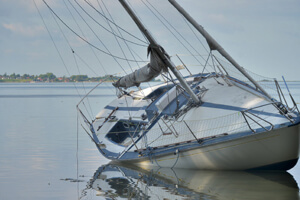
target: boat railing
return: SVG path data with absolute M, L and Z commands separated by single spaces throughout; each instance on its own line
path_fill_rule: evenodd
M 241 111 L 243 118 L 244 116 L 245 121 L 247 124 L 250 130 L 254 133 L 256 132 L 252 127 L 249 121 L 250 120 L 256 124 L 259 125 L 259 126 L 267 131 L 269 131 L 273 129 L 274 125 L 268 121 L 249 111 L 250 110 L 244 110 L 246 111 Z M 258 121 L 261 120 L 266 123 L 270 125 L 270 128 L 268 129 Z M 255 120 L 258 119 L 260 120 Z
M 136 151 L 140 151 L 142 146 L 148 147 L 159 147 L 166 148 L 171 145 L 175 145 L 196 141 L 201 145 L 208 144 L 202 141 L 208 141 L 222 136 L 231 135 L 238 133 L 246 133 L 250 132 L 255 133 L 262 130 L 266 132 L 273 130 L 277 124 L 273 122 L 274 118 L 285 118 L 292 123 L 294 123 L 293 116 L 290 110 L 286 110 L 280 106 L 281 102 L 271 102 L 266 104 L 261 105 L 219 117 L 199 120 L 187 119 L 180 121 L 174 118 L 164 119 L 165 123 L 158 123 L 157 126 L 150 129 L 145 128 L 139 138 L 132 138 L 132 144 L 130 145 L 121 152 L 119 158 L 120 158 L 129 150 L 135 147 Z M 147 137 L 148 132 L 152 136 L 151 138 Z M 137 144 L 138 140 L 142 143 Z
M 289 108 L 287 101 L 284 94 L 283 93 L 281 88 L 280 85 L 276 79 L 274 80 L 276 88 L 280 102 L 283 103 L 283 100 L 285 104 L 290 111 L 293 112 L 294 112 L 296 109 L 299 114 L 300 114 L 299 110 L 295 101 L 289 90 L 289 89 L 284 79 L 285 86 L 286 84 L 286 89 L 287 89 L 291 100 L 293 104 L 293 107 L 291 108 Z
M 241 111 L 240 111 L 247 125 L 252 132 L 255 133 L 255 131 L 252 127 L 250 122 L 252 122 L 259 126 L 267 131 L 273 130 L 274 126 L 272 123 L 256 114 L 254 112 L 256 109 L 267 106 L 272 105 L 279 111 L 279 113 L 291 122 L 294 123 L 294 121 L 290 115 L 288 114 L 291 112 L 293 112 L 293 109 L 286 108 L 281 102 L 271 102 L 273 103 L 269 103 L 262 105 L 258 106 L 248 109 Z M 267 123 L 270 127 L 271 128 L 266 128 L 267 126 L 266 127 Z M 263 124 L 264 122 L 264 126 Z

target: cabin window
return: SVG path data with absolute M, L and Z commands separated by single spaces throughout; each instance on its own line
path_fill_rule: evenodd
M 138 137 L 141 129 L 141 125 L 140 122 L 136 121 L 123 120 L 119 120 L 115 125 L 109 132 L 105 137 L 113 142 L 123 146 L 127 146 L 131 144 L 132 142 L 132 138 L 134 138 Z

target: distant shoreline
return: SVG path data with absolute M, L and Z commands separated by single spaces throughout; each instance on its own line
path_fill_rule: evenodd
M 69 77 L 64 76 L 62 77 L 58 77 L 49 71 L 48 73 L 44 74 L 36 75 L 32 75 L 26 74 L 22 75 L 13 73 L 14 74 L 8 75 L 6 73 L 2 75 L 0 73 L 0 84 L 3 83 L 71 83 L 84 82 L 97 83 L 101 82 L 101 81 L 110 83 L 118 81 L 121 77 L 112 75 L 107 75 L 96 77 L 88 77 L 88 75 L 72 75 Z M 263 82 L 265 83 L 270 82 L 274 82 L 270 79 L 261 79 L 263 80 L 257 82 Z M 148 82 L 161 82 L 161 80 L 159 79 L 154 79 L 150 81 Z M 285 82 L 300 82 L 300 80 L 289 80 Z M 283 80 L 278 80 L 278 82 L 283 82 Z
M 103 81 L 104 82 L 110 82 L 110 83 L 118 81 L 121 77 L 112 75 L 108 75 L 96 77 L 89 77 L 86 75 L 73 75 L 69 77 L 64 76 L 62 77 L 58 77 L 49 71 L 48 73 L 44 74 L 36 75 L 32 75 L 26 74 L 22 75 L 13 73 L 14 74 L 8 75 L 6 73 L 2 75 L 0 73 L 0 83 L 55 83 L 84 82 L 95 82 L 95 83 Z M 158 82 L 161 80 L 155 80 L 155 79 L 151 81 Z
M 68 81 L 67 82 L 61 81 L 35 81 L 26 79 L 24 80 L 20 79 L 22 80 L 0 80 L 0 84 L 3 83 L 80 83 L 78 82 L 87 83 L 97 83 L 102 81 Z M 114 81 L 103 81 L 104 82 L 112 83 Z
M 6 81 L 0 80 L 0 84 L 3 83 L 22 83 L 26 84 L 31 83 L 97 83 L 101 82 L 101 80 L 99 81 L 65 81 L 67 82 L 61 81 L 34 81 L 30 80 L 32 81 L 25 79 L 27 80 L 12 80 Z M 107 83 L 112 83 L 115 81 L 107 80 L 106 81 L 102 81 L 102 82 Z M 153 81 L 148 81 L 151 82 L 162 82 L 159 80 L 155 80 Z
M 102 81 L 100 80 L 94 81 L 90 80 L 84 81 L 36 81 L 28 79 L 13 79 L 1 80 L 0 78 L 0 84 L 3 83 L 98 83 Z M 300 80 L 286 80 L 286 82 L 300 82 Z M 107 80 L 106 80 L 102 82 L 111 83 L 115 81 Z M 148 81 L 151 82 L 162 82 L 159 80 L 154 80 L 152 81 Z M 258 81 L 261 82 L 273 82 L 271 81 Z M 278 82 L 283 82 L 282 80 L 278 80 Z

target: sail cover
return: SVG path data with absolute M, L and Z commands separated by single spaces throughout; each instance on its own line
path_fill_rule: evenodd
M 112 84 L 116 87 L 121 87 L 126 88 L 134 86 L 139 86 L 141 82 L 146 82 L 150 81 L 159 75 L 163 71 L 167 71 L 167 68 L 158 55 L 155 49 L 149 46 L 148 49 L 148 56 L 150 53 L 150 63 L 149 63 L 145 66 L 127 75 L 120 78 L 117 82 Z

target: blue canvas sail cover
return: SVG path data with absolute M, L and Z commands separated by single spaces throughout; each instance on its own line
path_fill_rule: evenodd
M 116 87 L 120 87 L 127 88 L 134 86 L 139 86 L 141 82 L 146 82 L 150 81 L 156 77 L 161 73 L 167 71 L 167 68 L 160 58 L 155 49 L 149 46 L 148 49 L 148 56 L 150 53 L 150 62 L 145 66 L 127 75 L 122 77 L 115 83 L 112 84 Z

